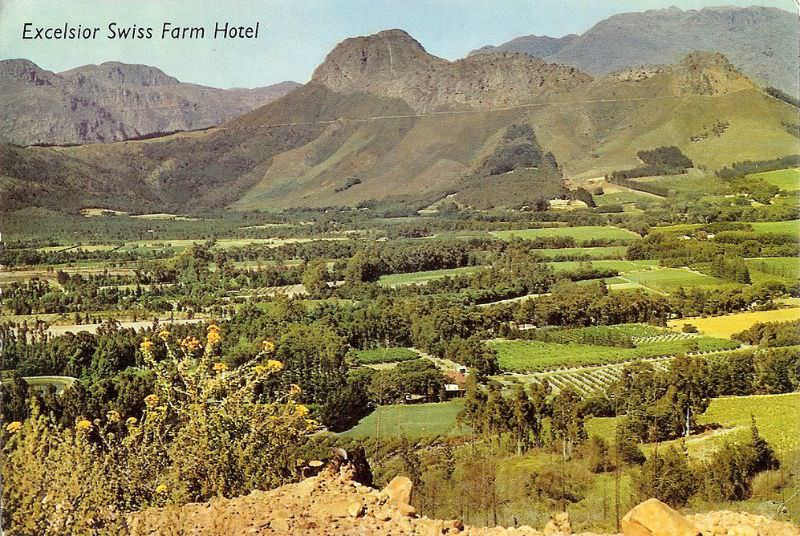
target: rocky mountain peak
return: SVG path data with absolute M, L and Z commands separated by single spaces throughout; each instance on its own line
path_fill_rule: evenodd
M 23 59 L 0 60 L 0 84 L 7 82 L 29 84 L 35 86 L 48 85 L 52 85 L 53 79 L 57 77 L 55 73 L 43 69 L 31 61 Z
M 101 85 L 133 85 L 142 87 L 173 85 L 180 83 L 178 79 L 168 75 L 156 67 L 138 64 L 129 64 L 113 61 L 95 65 L 86 65 L 61 73 L 65 78 L 89 79 Z
M 327 56 L 324 61 L 315 71 L 312 77 L 312 82 L 320 83 L 334 89 L 346 89 L 358 87 L 369 80 L 389 81 L 396 73 L 423 72 L 435 65 L 448 63 L 428 53 L 423 46 L 406 32 L 398 29 L 391 29 L 371 35 L 349 38 L 338 44 Z
M 472 51 L 468 55 L 484 54 L 498 52 L 515 52 L 528 54 L 535 57 L 545 58 L 556 53 L 580 37 L 574 34 L 570 34 L 559 38 L 547 36 L 529 35 L 516 38 L 508 42 L 498 46 L 488 45 Z
M 755 84 L 734 66 L 725 55 L 715 52 L 696 51 L 685 55 L 678 65 L 673 68 L 677 75 L 678 90 L 679 94 L 693 94 L 712 95 L 725 94 L 744 89 L 753 88 Z
M 467 106 L 483 108 L 527 103 L 538 95 L 569 89 L 590 81 L 590 77 L 570 67 L 551 64 L 527 55 L 508 53 L 478 54 L 453 62 L 433 56 L 424 50 L 423 46 L 403 30 L 389 30 L 372 35 L 348 39 L 337 45 L 315 72 L 311 81 L 340 93 L 369 93 L 383 97 L 402 99 L 416 111 L 421 112 Z

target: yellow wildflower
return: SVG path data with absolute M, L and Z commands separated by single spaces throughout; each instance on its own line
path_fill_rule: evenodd
M 115 423 L 120 421 L 121 419 L 120 413 L 114 410 L 112 410 L 107 413 L 107 418 L 110 422 Z
M 159 337 L 163 340 L 166 341 L 169 337 L 170 336 L 170 332 L 166 329 L 162 329 L 159 333 Z
M 224 363 L 222 362 L 218 362 L 213 365 L 213 370 L 218 373 L 226 372 L 225 371 L 229 369 L 228 368 L 228 366 Z
M 302 389 L 299 385 L 295 384 L 291 384 L 289 390 L 290 397 L 291 396 L 296 396 L 302 393 Z
M 86 431 L 90 430 L 93 426 L 92 422 L 86 419 L 81 419 L 83 420 L 78 421 L 75 427 L 79 430 Z
M 183 348 L 189 352 L 193 352 L 197 350 L 200 346 L 200 341 L 196 337 L 188 336 L 182 340 L 180 344 L 182 348 Z
M 280 361 L 271 359 L 267 361 L 267 370 L 270 371 L 280 371 L 283 367 L 283 363 Z
M 299 416 L 303 417 L 309 414 L 309 410 L 308 407 L 302 404 L 298 404 L 295 408 L 295 414 Z
M 137 419 L 134 417 L 129 417 L 126 421 L 126 425 L 130 427 L 133 426 L 135 426 L 137 423 Z
M 221 339 L 219 326 L 215 324 L 210 324 L 207 329 L 207 344 L 212 345 L 219 343 Z
M 168 487 L 164 484 L 163 483 L 158 485 L 155 489 L 155 493 L 160 494 L 166 494 L 168 491 Z
M 6 425 L 5 429 L 10 433 L 14 433 L 21 429 L 22 425 L 23 424 L 19 421 L 14 421 Z
M 262 344 L 263 344 L 263 351 L 267 354 L 272 354 L 275 350 L 275 343 L 269 340 L 264 340 Z
M 144 401 L 147 406 L 151 408 L 156 406 L 158 404 L 159 400 L 158 396 L 154 394 L 150 394 L 145 397 Z
M 151 352 L 154 345 L 153 344 L 150 340 L 149 338 L 145 338 L 142 342 L 140 346 L 140 348 L 143 353 L 149 353 Z

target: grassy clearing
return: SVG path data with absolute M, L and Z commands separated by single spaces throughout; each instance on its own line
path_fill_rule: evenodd
M 608 246 L 606 247 L 591 247 L 583 248 L 579 247 L 573 248 L 545 249 L 537 249 L 531 251 L 544 258 L 551 258 L 569 256 L 582 256 L 594 259 L 623 259 L 628 249 L 624 246 Z
M 699 424 L 719 424 L 722 428 L 691 437 L 686 442 L 689 453 L 695 457 L 705 457 L 727 441 L 731 442 L 746 439 L 749 433 L 751 414 L 755 419 L 760 433 L 776 450 L 780 455 L 800 449 L 800 392 L 775 395 L 758 395 L 738 397 L 728 397 L 713 399 L 705 413 L 698 417 Z M 586 423 L 587 434 L 600 436 L 613 441 L 617 421 L 613 418 L 591 418 Z
M 701 191 L 703 195 L 716 194 L 723 194 L 728 193 L 730 187 L 725 181 L 713 175 L 705 175 L 701 173 L 691 172 L 687 174 L 640 178 L 634 180 L 639 183 L 657 185 L 681 194 L 685 193 L 695 196 Z
M 677 224 L 667 226 L 655 227 L 650 230 L 650 234 L 663 233 L 678 235 L 689 235 L 702 226 L 699 224 Z
M 791 191 L 800 189 L 800 168 L 793 168 L 787 169 L 748 175 L 747 177 L 761 179 L 786 191 Z
M 719 286 L 729 286 L 733 284 L 709 275 L 696 272 L 683 268 L 659 268 L 652 270 L 627 273 L 625 277 L 630 281 L 659 292 L 668 293 L 673 292 L 679 288 Z
M 530 229 L 499 231 L 495 231 L 490 234 L 505 240 L 510 240 L 516 237 L 524 240 L 545 237 L 572 237 L 579 241 L 586 241 L 594 239 L 611 239 L 634 240 L 640 238 L 637 234 L 627 230 L 610 226 L 579 226 L 575 227 L 557 227 Z
M 800 277 L 800 258 L 790 257 L 777 257 L 773 258 L 759 258 L 747 259 L 745 261 L 750 272 L 751 281 L 755 284 L 767 281 L 780 281 L 789 284 L 796 282 Z
M 355 426 L 341 435 L 353 437 L 397 437 L 420 438 L 424 437 L 468 435 L 472 431 L 466 427 L 461 427 L 456 423 L 456 418 L 463 405 L 463 401 L 451 401 L 451 402 L 404 405 L 381 406 L 364 418 Z
M 461 275 L 474 273 L 484 268 L 483 266 L 468 266 L 460 268 L 426 271 L 407 273 L 394 274 L 382 276 L 379 280 L 379 285 L 391 287 L 414 284 L 424 284 L 431 280 L 440 279 L 449 276 Z
M 800 319 L 800 307 L 766 311 L 746 312 L 707 318 L 693 317 L 668 321 L 668 325 L 673 328 L 679 328 L 686 324 L 691 324 L 697 327 L 700 333 L 713 337 L 728 338 L 734 334 L 749 328 L 759 322 L 780 322 Z
M 708 409 L 698 420 L 702 424 L 718 423 L 727 428 L 734 428 L 733 432 L 725 437 L 726 440 L 745 438 L 749 432 L 751 415 L 754 416 L 761 435 L 780 453 L 784 453 L 800 449 L 800 393 L 789 393 L 780 395 L 758 395 L 742 397 L 729 397 L 714 399 Z M 721 436 L 713 436 L 707 442 L 718 446 L 722 440 Z M 700 444 L 701 450 L 708 445 Z
M 738 345 L 729 340 L 699 337 L 689 340 L 672 340 L 641 344 L 634 348 L 624 348 L 574 343 L 565 344 L 522 340 L 494 340 L 489 343 L 498 353 L 498 361 L 502 369 L 514 372 L 539 372 L 558 368 L 615 363 L 644 358 L 673 355 L 685 352 L 696 342 L 699 351 L 714 351 L 734 348 Z
M 791 220 L 787 221 L 767 222 L 749 222 L 755 232 L 766 234 L 783 234 L 800 235 L 800 220 Z
M 658 260 L 641 260 L 637 261 L 619 260 L 594 260 L 587 263 L 586 261 L 569 261 L 555 262 L 547 263 L 557 272 L 574 271 L 588 264 L 592 267 L 599 269 L 608 269 L 617 271 L 623 273 L 650 268 L 658 266 Z
M 357 363 L 362 364 L 393 363 L 410 360 L 419 358 L 419 354 L 407 348 L 399 347 L 391 347 L 387 348 L 377 348 L 365 350 L 360 350 L 356 352 L 356 359 Z

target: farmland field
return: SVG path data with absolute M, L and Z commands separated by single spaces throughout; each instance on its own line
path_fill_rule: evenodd
M 474 273 L 484 268 L 480 266 L 469 266 L 460 268 L 404 273 L 382 276 L 379 281 L 379 285 L 390 287 L 417 284 L 424 284 L 429 281 L 450 276 L 462 275 Z
M 755 232 L 767 234 L 779 234 L 796 235 L 800 234 L 800 220 L 790 220 L 788 221 L 758 222 L 749 222 Z
M 732 284 L 718 278 L 708 275 L 696 272 L 683 268 L 660 268 L 652 270 L 628 273 L 624 276 L 633 282 L 654 290 L 660 292 L 668 293 L 673 292 L 679 288 L 718 286 L 731 286 Z
M 619 259 L 624 257 L 627 249 L 625 246 L 608 246 L 604 247 L 591 247 L 583 248 L 579 247 L 573 248 L 543 249 L 536 249 L 531 251 L 545 258 L 550 258 L 568 256 L 572 255 L 577 256 L 583 256 L 595 259 Z
M 356 359 L 359 364 L 390 363 L 410 360 L 418 358 L 419 354 L 410 349 L 401 347 L 390 347 L 388 348 L 376 348 L 365 350 L 360 350 L 356 352 Z
M 761 179 L 786 191 L 791 191 L 800 189 L 800 168 L 793 168 L 753 174 L 748 175 L 748 177 Z
M 718 424 L 724 428 L 688 438 L 685 442 L 691 456 L 703 457 L 726 441 L 733 442 L 745 439 L 749 433 L 751 414 L 755 419 L 760 435 L 774 447 L 779 454 L 785 454 L 800 448 L 800 392 L 774 395 L 757 395 L 737 397 L 728 397 L 712 399 L 708 409 L 698 417 L 698 424 Z M 612 441 L 614 437 L 615 420 L 612 416 L 608 418 L 592 418 L 586 422 L 587 433 L 600 436 Z
M 737 313 L 729 315 L 701 318 L 696 317 L 673 320 L 669 321 L 668 326 L 679 329 L 683 324 L 691 324 L 697 327 L 700 333 L 709 336 L 727 338 L 734 334 L 744 330 L 759 322 L 779 322 L 800 319 L 800 308 L 795 307 L 775 310 Z
M 794 257 L 777 257 L 773 258 L 760 258 L 746 259 L 745 261 L 750 272 L 751 279 L 755 284 L 760 281 L 779 280 L 789 284 L 797 282 L 800 278 L 800 258 Z
M 356 426 L 345 432 L 341 435 L 355 437 L 407 437 L 412 438 L 465 435 L 470 433 L 469 428 L 461 427 L 456 423 L 456 418 L 463 405 L 461 401 L 450 402 L 403 405 L 381 406 L 360 421 Z
M 634 240 L 640 238 L 637 234 L 627 230 L 615 227 L 593 226 L 578 226 L 574 227 L 556 227 L 501 231 L 495 231 L 490 234 L 505 240 L 509 240 L 516 237 L 524 240 L 545 237 L 572 237 L 579 241 L 586 241 L 594 239 L 611 239 Z
M 622 273 L 650 268 L 658 266 L 658 261 L 654 260 L 640 260 L 636 261 L 620 260 L 594 260 L 592 261 L 570 261 L 552 262 L 548 263 L 556 272 L 571 271 L 577 270 L 583 266 L 589 265 L 593 268 L 615 270 Z
M 743 439 L 749 432 L 751 414 L 755 417 L 759 432 L 779 453 L 785 453 L 800 448 L 800 393 L 790 393 L 779 395 L 758 395 L 739 397 L 729 397 L 714 399 L 707 410 L 698 419 L 699 423 L 704 424 L 718 423 L 728 428 L 735 428 L 734 437 L 728 436 L 726 440 Z
M 685 339 L 671 340 L 641 344 L 635 348 L 625 348 L 573 343 L 562 344 L 537 341 L 515 340 L 495 340 L 490 343 L 498 353 L 498 361 L 502 369 L 517 372 L 533 372 L 565 367 L 613 363 L 643 358 L 672 355 L 684 352 L 695 342 L 700 352 L 735 348 L 737 344 L 727 340 L 700 337 L 689 340 Z
M 680 175 L 673 175 L 641 178 L 633 179 L 637 182 L 647 184 L 657 185 L 679 193 L 690 193 L 702 192 L 705 194 L 721 194 L 729 192 L 729 185 L 723 180 L 711 175 L 706 175 L 695 170 L 691 170 L 689 173 Z

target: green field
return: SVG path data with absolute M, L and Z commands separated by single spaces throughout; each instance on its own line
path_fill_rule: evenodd
M 701 424 L 717 423 L 734 430 L 725 439 L 746 438 L 751 423 L 750 416 L 754 416 L 761 435 L 780 453 L 800 449 L 800 393 L 789 393 L 780 395 L 758 395 L 742 397 L 729 397 L 714 399 L 707 410 L 698 420 Z M 712 437 L 715 443 L 722 439 Z
M 692 171 L 687 174 L 664 176 L 650 177 L 634 179 L 636 182 L 648 184 L 657 185 L 679 193 L 684 193 L 694 195 L 701 191 L 704 195 L 715 194 L 721 194 L 728 193 L 730 188 L 728 184 L 724 180 L 712 175 L 706 175 Z
M 671 340 L 642 344 L 634 348 L 625 348 L 576 343 L 554 343 L 537 341 L 497 339 L 489 342 L 498 353 L 499 366 L 504 370 L 515 372 L 539 372 L 558 368 L 615 363 L 644 358 L 673 355 L 686 352 L 690 344 L 697 343 L 699 351 L 714 351 L 734 348 L 739 345 L 729 340 L 698 337 L 690 340 Z
M 619 191 L 607 192 L 602 195 L 596 195 L 592 197 L 598 206 L 603 206 L 617 204 L 627 204 L 644 201 L 647 202 L 651 202 L 658 199 L 656 197 L 645 193 L 625 189 Z
M 440 279 L 449 276 L 463 275 L 474 273 L 484 268 L 483 266 L 469 266 L 460 268 L 426 271 L 386 275 L 379 278 L 379 284 L 383 286 L 391 287 L 415 284 L 424 284 L 431 280 Z
M 547 263 L 557 272 L 575 271 L 584 266 L 590 265 L 592 268 L 614 270 L 623 273 L 655 267 L 659 264 L 657 260 L 641 260 L 637 261 L 619 260 L 594 260 L 589 262 L 583 261 L 564 261 Z
M 746 259 L 745 261 L 750 272 L 751 281 L 755 284 L 765 281 L 773 281 L 777 280 L 789 284 L 795 283 L 800 277 L 800 258 L 792 257 L 776 257 L 774 258 L 758 258 Z
M 463 405 L 462 401 L 450 401 L 452 402 L 381 406 L 364 418 L 355 426 L 341 435 L 360 438 L 369 437 L 407 437 L 412 438 L 467 435 L 472 431 L 468 428 L 459 426 L 455 420 Z
M 759 233 L 774 234 L 785 234 L 800 235 L 800 220 L 790 220 L 788 221 L 764 222 L 750 222 L 754 230 Z
M 552 258 L 570 256 L 580 256 L 595 259 L 619 259 L 624 258 L 627 250 L 626 246 L 608 246 L 606 247 L 591 247 L 583 248 L 579 247 L 571 248 L 545 249 L 535 249 L 531 252 L 545 258 Z
M 624 229 L 610 226 L 578 226 L 574 227 L 557 227 L 530 229 L 495 231 L 490 234 L 505 240 L 510 240 L 515 237 L 525 240 L 546 237 L 572 237 L 579 242 L 595 239 L 611 239 L 634 240 L 640 238 L 638 234 L 632 232 Z
M 399 347 L 391 347 L 387 348 L 378 348 L 356 351 L 356 361 L 360 364 L 393 363 L 415 359 L 420 357 L 419 354 L 407 348 Z
M 729 286 L 733 284 L 712 276 L 693 271 L 683 268 L 659 268 L 654 270 L 626 273 L 625 278 L 644 287 L 663 293 L 668 293 L 673 292 L 679 288 L 719 286 Z
M 629 324 L 620 324 L 607 326 L 603 325 L 599 326 L 590 326 L 577 328 L 548 330 L 548 333 L 561 339 L 565 342 L 576 342 L 594 336 L 601 336 L 608 333 L 624 336 L 633 337 L 651 337 L 661 335 L 670 334 L 667 330 L 646 324 L 636 323 Z
M 800 168 L 792 168 L 790 169 L 786 169 L 768 172 L 751 174 L 747 177 L 761 179 L 786 191 L 791 191 L 800 189 Z
M 755 418 L 759 432 L 776 450 L 780 455 L 800 449 L 800 392 L 775 395 L 758 395 L 738 397 L 728 397 L 713 399 L 705 413 L 698 417 L 698 424 L 719 424 L 722 428 L 691 437 L 685 441 L 690 454 L 697 457 L 705 456 L 726 441 L 744 440 L 748 437 L 752 414 Z M 593 418 L 586 422 L 587 434 L 601 436 L 609 440 L 614 439 L 615 419 L 611 418 Z

